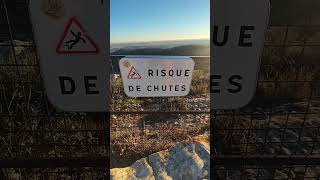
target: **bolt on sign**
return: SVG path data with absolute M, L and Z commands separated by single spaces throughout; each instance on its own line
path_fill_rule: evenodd
M 189 94 L 191 85 L 192 78 L 194 67 L 194 62 L 192 58 L 188 57 L 168 57 L 164 56 L 158 57 L 139 57 L 129 56 L 121 59 L 119 63 L 120 67 L 121 75 L 125 92 L 127 96 L 132 97 L 164 97 L 181 96 L 185 96 Z
M 107 111 L 109 102 L 109 84 L 111 68 L 110 62 L 107 58 L 109 54 L 109 1 L 94 0 L 90 1 L 86 0 L 31 0 L 30 5 L 30 13 L 33 26 L 40 64 L 48 98 L 52 104 L 61 109 L 67 111 L 84 111 L 88 112 L 101 111 Z
M 256 89 L 261 59 L 269 16 L 269 12 L 270 6 L 268 0 L 213 0 L 211 3 L 211 85 L 211 109 L 235 109 L 240 108 L 248 104 L 254 95 Z

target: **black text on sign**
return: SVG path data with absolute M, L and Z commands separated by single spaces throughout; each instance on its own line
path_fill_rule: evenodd
M 123 82 L 124 89 L 126 94 L 131 97 L 162 97 L 181 96 L 185 96 L 189 93 L 191 85 L 192 75 L 194 68 L 194 62 L 191 58 L 187 57 L 126 57 L 120 60 L 120 66 L 121 74 Z

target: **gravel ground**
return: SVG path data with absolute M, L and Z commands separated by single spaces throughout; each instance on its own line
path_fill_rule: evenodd
M 234 148 L 231 152 L 239 151 L 240 154 L 246 153 L 250 155 L 264 154 L 265 155 L 284 155 L 288 156 L 295 155 L 320 155 L 320 145 L 319 141 L 320 137 L 320 101 L 312 101 L 308 108 L 308 103 L 304 102 L 300 102 L 280 105 L 269 109 L 262 109 L 257 108 L 253 116 L 242 116 L 233 123 L 235 129 L 244 129 L 242 132 L 245 136 L 244 138 L 239 138 L 239 134 L 232 137 L 233 143 L 231 147 Z M 221 179 L 240 179 L 241 176 L 246 178 L 244 179 L 320 179 L 320 166 L 314 167 L 298 166 L 276 167 L 276 165 L 272 168 L 261 167 L 255 168 L 246 167 L 244 171 L 226 169 L 222 167 L 219 168 L 218 175 Z M 219 149 L 218 147 L 217 152 L 223 154 L 225 153 L 224 149 Z M 246 129 L 250 129 L 250 140 L 248 137 L 248 132 Z M 266 112 L 272 112 L 270 117 Z

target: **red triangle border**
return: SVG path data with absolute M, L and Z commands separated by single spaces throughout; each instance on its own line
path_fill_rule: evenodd
M 70 19 L 64 31 L 64 32 L 61 37 L 57 47 L 56 48 L 56 52 L 59 54 L 94 54 L 99 53 L 99 49 L 95 42 L 93 41 L 91 37 L 86 34 L 86 32 L 82 26 L 79 22 L 75 17 L 74 17 Z M 73 22 L 77 25 L 84 34 L 84 35 L 90 42 L 93 45 L 96 50 L 92 51 L 60 51 L 60 49 L 68 33 L 68 31 L 70 28 Z
M 139 74 L 134 66 L 133 66 L 130 70 L 127 77 L 129 79 L 142 79 L 142 78 L 140 74 L 140 72 Z M 131 78 L 130 75 L 132 71 L 135 71 L 139 77 L 140 78 Z

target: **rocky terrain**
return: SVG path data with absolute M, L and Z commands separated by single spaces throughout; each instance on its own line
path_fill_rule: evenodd
M 315 99 L 320 93 L 315 93 L 309 104 L 309 99 L 302 99 L 309 96 L 310 88 L 298 85 L 294 86 L 277 86 L 282 92 L 276 92 L 272 94 L 265 94 L 267 101 L 254 100 L 251 105 L 236 111 L 219 112 L 215 118 L 216 135 L 212 152 L 226 155 L 230 154 L 271 155 L 320 155 L 319 137 L 320 117 L 320 100 Z M 208 113 L 198 114 L 118 114 L 112 115 L 111 122 L 111 166 L 128 168 L 112 169 L 118 179 L 119 174 L 125 174 L 134 179 L 138 179 L 144 175 L 148 176 L 154 174 L 149 178 L 162 179 L 159 177 L 176 177 L 170 169 L 158 172 L 169 164 L 177 163 L 181 160 L 172 157 L 181 156 L 188 156 L 188 154 L 178 153 L 171 157 L 174 159 L 161 159 L 163 154 L 173 153 L 173 149 L 188 149 L 189 145 L 197 149 L 198 145 L 190 144 L 190 138 L 208 131 L 210 124 L 210 117 Z M 117 91 L 113 97 L 113 111 L 167 111 L 171 112 L 182 111 L 210 111 L 210 95 L 194 90 L 188 97 L 180 98 L 154 98 L 146 99 L 121 97 L 121 90 Z M 315 179 L 320 176 L 320 168 L 300 166 L 288 167 L 275 167 L 271 168 L 259 167 L 252 168 L 248 167 L 244 171 L 228 169 L 224 167 L 218 167 L 218 176 L 222 179 L 238 179 L 245 171 L 247 179 L 269 179 L 273 178 L 284 179 L 303 178 L 308 177 Z M 36 64 L 34 52 L 24 47 L 29 45 L 28 43 L 16 41 L 12 43 L 22 46 L 15 47 L 16 57 L 20 64 Z M 10 53 L 13 49 L 8 41 L 1 48 L 0 64 L 16 64 L 15 59 Z M 33 79 L 38 73 L 29 71 L 20 71 L 22 78 Z M 197 86 L 201 92 L 205 92 L 206 86 L 202 86 L 209 81 L 202 78 L 200 82 L 194 83 L 193 88 Z M 86 125 L 88 129 L 97 129 L 99 124 L 89 118 Z M 10 69 L 4 69 L 3 73 L 7 75 L 2 77 L 17 79 L 14 72 L 10 72 Z M 100 141 L 103 134 L 88 134 L 92 141 Z M 80 135 L 69 138 L 78 143 L 88 138 Z M 16 89 L 12 96 L 14 100 L 20 92 Z M 155 158 L 158 154 L 162 162 L 160 166 Z M 137 171 L 141 167 L 147 171 L 141 174 Z M 32 139 L 27 136 L 23 138 L 23 143 Z M 265 92 L 275 92 L 263 86 Z M 291 100 L 279 101 L 280 98 L 285 100 L 284 95 Z M 78 121 L 70 119 L 72 126 Z M 288 81 L 291 76 L 285 76 L 284 81 Z M 120 80 L 116 87 L 122 89 Z M 196 171 L 196 176 L 206 171 Z M 312 90 L 319 92 L 316 85 Z M 50 137 L 43 136 L 44 142 Z M 269 76 L 265 76 L 262 80 L 268 80 Z M 63 137 L 60 142 L 67 143 Z M 29 106 L 37 103 L 29 102 Z M 274 79 L 280 79 L 276 75 Z M 225 113 L 230 115 L 218 115 Z M 61 121 L 56 119 L 57 124 Z M 281 71 L 276 68 L 276 72 Z M 293 70 L 290 74 L 295 74 Z M 151 161 L 156 161 L 155 165 Z M 63 127 L 67 126 L 62 123 Z M 193 78 L 196 80 L 201 78 Z
M 173 180 L 180 180 L 209 179 L 210 177 L 210 147 L 208 139 L 208 135 L 204 135 L 196 138 L 193 138 L 191 142 L 178 144 L 172 147 L 171 149 L 155 153 L 145 158 L 143 158 L 135 162 L 132 166 L 124 168 L 112 169 L 110 179 L 115 180 L 121 179 L 136 180 L 152 179 Z
M 219 154 L 260 155 L 272 155 L 276 158 L 282 155 L 289 157 L 293 155 L 299 155 L 303 156 L 312 155 L 320 155 L 320 146 L 319 142 L 320 134 L 320 100 L 312 100 L 309 104 L 306 100 L 302 102 L 286 103 L 268 108 L 260 108 L 255 107 L 252 114 L 248 115 L 239 115 L 234 118 L 228 118 L 217 115 L 216 122 L 220 128 L 226 128 L 223 132 L 218 130 L 215 146 L 215 153 Z M 248 166 L 244 169 L 228 169 L 224 167 L 216 167 L 218 176 L 222 179 L 239 179 L 245 177 L 245 179 L 319 179 L 320 175 L 320 166 L 305 166 L 301 165 L 285 166 L 279 166 L 275 165 L 271 167 L 252 167 Z M 233 127 L 233 130 L 227 130 L 227 127 Z M 225 121 L 229 121 L 229 123 L 222 124 Z
M 320 155 L 320 144 L 318 143 L 320 136 L 320 101 L 314 100 L 309 103 L 306 100 L 302 102 L 285 103 L 275 106 L 269 108 L 256 106 L 252 109 L 247 107 L 240 112 L 243 114 L 247 111 L 251 111 L 251 115 L 238 115 L 234 117 L 229 117 L 218 114 L 215 120 L 218 126 L 224 130 L 224 132 L 217 131 L 218 141 L 214 142 L 215 148 L 210 152 L 225 155 L 232 153 L 254 155 L 275 155 L 284 155 L 288 156 L 293 155 Z M 206 169 L 200 168 L 207 160 L 200 157 L 199 163 L 195 163 L 193 159 L 199 159 L 199 152 L 207 152 L 203 150 L 198 150 L 204 147 L 197 142 L 188 141 L 184 143 L 175 145 L 167 150 L 154 153 L 133 163 L 133 165 L 123 168 L 116 168 L 111 170 L 112 175 L 112 179 L 187 179 L 183 176 L 186 172 L 191 179 L 209 178 L 209 176 L 202 176 Z M 302 179 L 306 178 L 315 179 L 320 177 L 320 166 L 310 167 L 294 165 L 295 166 L 279 166 L 275 165 L 274 167 L 248 167 L 244 169 L 230 169 L 223 167 L 216 167 L 217 176 L 222 179 L 239 179 L 244 176 L 248 179 Z M 209 105 L 206 96 L 200 96 L 187 103 L 188 107 L 197 110 L 208 110 Z M 190 119 L 189 124 L 190 126 L 204 117 L 202 116 L 179 115 L 178 117 L 185 120 L 181 121 L 177 120 L 171 121 L 176 129 L 180 127 L 185 127 L 186 120 Z M 191 170 L 182 170 L 186 161 L 190 166 Z M 166 132 L 157 136 L 157 138 L 165 137 Z M 176 167 L 176 171 L 169 168 Z M 229 130 L 232 127 L 238 130 Z M 194 158 L 189 162 L 190 156 Z M 145 129 L 151 130 L 151 126 Z M 186 132 L 191 129 L 185 129 Z M 158 121 L 156 124 L 162 123 Z M 229 140 L 232 143 L 228 144 Z M 179 176 L 176 172 L 179 172 Z

